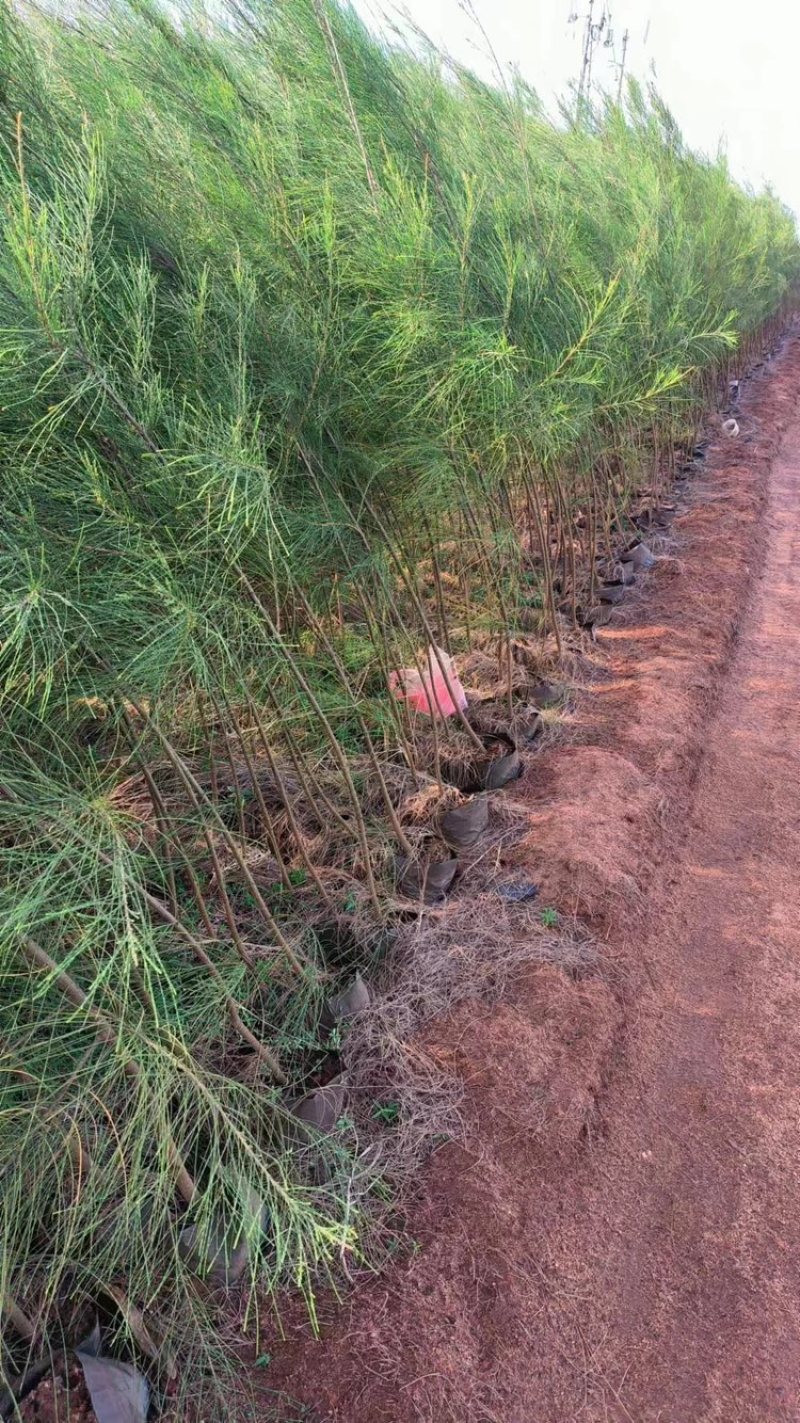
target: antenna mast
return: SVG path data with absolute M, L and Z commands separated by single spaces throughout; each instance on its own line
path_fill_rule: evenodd
M 584 104 L 590 97 L 592 77 L 592 66 L 594 53 L 605 34 L 604 47 L 609 48 L 613 46 L 612 18 L 610 9 L 603 3 L 599 20 L 594 19 L 597 0 L 588 0 L 588 11 L 582 16 L 574 10 L 568 17 L 568 23 L 574 24 L 583 19 L 584 24 L 581 66 L 577 97 L 577 113 L 581 112 Z M 627 43 L 627 30 L 625 40 Z

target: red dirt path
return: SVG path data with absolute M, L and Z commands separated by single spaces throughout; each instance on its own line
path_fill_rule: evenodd
M 582 915 L 602 938 L 601 970 L 579 983 L 552 968 L 529 972 L 501 1006 L 468 1005 L 437 1027 L 436 1051 L 447 1052 L 466 1081 L 470 1134 L 465 1147 L 448 1146 L 432 1161 L 412 1226 L 423 1248 L 411 1262 L 370 1283 L 330 1317 L 319 1343 L 298 1332 L 270 1366 L 270 1382 L 334 1423 L 779 1423 L 800 1419 L 800 738 L 800 337 L 793 331 L 777 357 L 744 389 L 740 439 L 715 446 L 676 526 L 673 556 L 660 561 L 644 592 L 602 635 L 598 678 L 581 693 L 573 743 L 532 761 L 519 795 L 531 805 L 531 835 L 518 854 L 543 883 L 542 901 Z

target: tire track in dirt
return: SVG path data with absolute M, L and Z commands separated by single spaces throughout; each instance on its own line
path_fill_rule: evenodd
M 270 1370 L 270 1386 L 310 1406 L 310 1418 L 345 1423 L 574 1423 L 776 1423 L 800 1417 L 800 1219 L 796 1210 L 800 1077 L 800 741 L 795 724 L 800 695 L 800 336 L 791 333 L 777 358 L 747 385 L 739 441 L 717 445 L 678 525 L 674 556 L 661 562 L 645 592 L 601 637 L 598 676 L 579 699 L 573 743 L 533 761 L 521 787 L 531 809 L 531 832 L 518 857 L 542 882 L 544 899 L 588 918 L 602 939 L 606 974 L 576 983 L 552 967 L 528 972 L 500 1006 L 466 1005 L 438 1025 L 435 1042 L 464 1076 L 470 1119 L 469 1140 L 443 1149 L 431 1164 L 412 1226 L 423 1248 L 410 1263 L 361 1288 L 343 1307 L 323 1309 L 323 1339 L 315 1343 L 298 1323 Z

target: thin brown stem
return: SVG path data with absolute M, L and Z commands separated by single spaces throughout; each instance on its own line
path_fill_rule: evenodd
M 231 706 L 229 699 L 225 697 L 225 706 L 235 729 L 235 733 L 243 754 L 258 805 L 267 841 L 277 864 L 282 885 L 286 889 L 291 889 L 292 885 L 288 870 L 277 835 L 272 824 L 272 819 L 266 804 L 256 769 L 247 743 L 245 734 Z M 221 711 L 215 697 L 209 692 L 218 717 L 221 718 Z
M 552 629 L 556 640 L 558 656 L 564 656 L 554 590 L 549 546 L 545 531 L 535 478 L 528 472 L 527 482 L 538 535 L 545 578 L 545 587 Z
M 183 849 L 177 832 L 171 829 L 170 817 L 162 796 L 153 776 L 128 713 L 123 706 L 122 714 L 131 743 L 132 749 L 146 782 L 154 808 L 158 807 L 158 812 L 164 829 L 163 834 L 170 836 L 169 843 L 176 849 L 181 861 L 183 871 L 188 876 L 194 899 L 207 933 L 212 940 L 217 937 L 209 916 L 202 891 L 190 859 Z M 176 890 L 172 896 L 171 912 L 174 923 L 178 924 L 179 910 Z M 174 885 L 174 873 L 170 885 Z
M 364 740 L 368 756 L 378 781 L 383 799 L 395 834 L 405 855 L 411 857 L 413 850 L 400 823 L 393 803 L 364 717 L 353 697 L 353 709 Z M 325 647 L 338 673 L 343 686 L 347 686 L 347 672 L 333 643 L 302 590 L 298 587 L 296 591 L 305 613 L 316 633 Z
M 253 698 L 246 692 L 248 708 L 256 726 L 261 744 L 268 761 L 271 773 L 287 817 L 292 834 L 305 867 L 326 903 L 330 905 L 330 897 L 320 878 L 318 873 L 306 850 L 303 833 L 296 816 L 288 790 L 269 742 L 261 715 Z
M 292 738 L 284 725 L 281 732 L 282 741 L 310 807 L 321 828 L 329 824 L 317 803 L 317 796 L 336 825 L 348 836 L 352 835 L 354 829 L 343 816 L 318 780 L 312 785 L 307 772 L 303 765 L 301 753 L 295 748 Z M 265 692 L 276 716 L 281 717 L 281 707 L 272 689 L 267 685 Z
M 295 971 L 302 973 L 305 968 L 269 910 L 235 839 L 231 834 L 218 812 L 172 743 L 142 705 L 131 694 L 126 698 L 146 725 L 151 729 L 183 783 L 193 807 L 198 813 L 203 805 L 211 813 L 223 841 L 230 850 L 263 919 Z M 201 821 L 201 828 L 210 852 L 215 872 L 219 877 L 223 903 L 227 902 L 224 880 L 215 846 L 205 823 Z M 234 921 L 228 925 L 241 954 L 243 946 Z M 183 926 L 179 926 L 183 936 L 193 938 Z M 244 960 L 251 967 L 252 963 L 245 949 Z M 164 917 L 165 906 L 161 905 L 161 912 Z M 99 659 L 107 671 L 107 665 Z
M 194 808 L 199 811 L 203 804 L 208 808 L 217 825 L 221 837 L 233 856 L 263 920 L 296 973 L 304 973 L 304 966 L 272 915 L 235 839 L 176 749 L 147 712 L 129 698 L 141 716 L 146 720 L 181 779 Z M 219 859 L 209 829 L 203 823 L 203 833 L 211 855 L 215 873 L 218 877 L 224 904 L 230 909 Z M 231 917 L 228 922 L 233 935 L 240 945 L 241 941 L 231 909 Z M 244 960 L 253 966 L 249 956 Z
M 36 1331 L 33 1323 L 28 1317 L 10 1294 L 6 1293 L 0 1300 L 2 1311 L 7 1317 L 16 1331 L 27 1343 L 34 1342 Z
M 460 705 L 446 664 L 436 644 L 434 631 L 427 616 L 424 606 L 410 577 L 404 561 L 395 547 L 391 534 L 372 503 L 365 498 L 365 504 L 383 537 L 390 555 L 413 602 L 424 628 L 459 720 L 469 739 L 476 749 L 482 752 L 486 749 L 467 719 Z
M 288 644 L 283 644 L 284 654 L 298 684 L 318 717 L 344 781 L 353 807 L 357 831 L 362 853 L 369 894 L 376 912 L 383 917 L 373 872 L 365 823 L 359 799 L 352 778 L 349 766 L 328 719 L 303 671 Z M 237 571 L 242 582 L 252 600 L 261 613 L 273 636 L 278 636 L 275 624 L 268 610 L 240 565 Z

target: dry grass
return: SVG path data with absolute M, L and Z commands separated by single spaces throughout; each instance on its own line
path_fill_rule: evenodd
M 352 1114 L 364 1146 L 380 1153 L 381 1170 L 391 1181 L 394 1193 L 412 1185 L 430 1148 L 443 1136 L 459 1136 L 464 1130 L 460 1112 L 461 1083 L 446 1071 L 425 1045 L 435 1033 L 435 1023 L 465 1000 L 498 1001 L 514 978 L 536 964 L 555 964 L 569 973 L 589 973 L 599 960 L 595 948 L 578 926 L 544 928 L 536 900 L 515 904 L 503 899 L 498 887 L 513 877 L 501 868 L 503 848 L 518 838 L 527 818 L 523 807 L 493 797 L 491 831 L 466 864 L 463 886 L 444 906 L 410 916 L 398 924 L 390 951 L 373 985 L 373 1002 L 348 1025 L 343 1054 Z M 380 1123 L 387 1116 L 390 1129 Z

